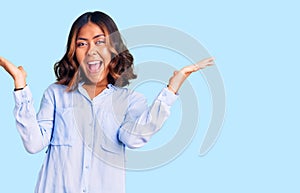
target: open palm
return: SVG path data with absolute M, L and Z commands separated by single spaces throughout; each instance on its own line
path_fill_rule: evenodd
M 169 80 L 169 84 L 168 86 L 170 90 L 176 93 L 179 89 L 185 80 L 191 73 L 196 72 L 201 69 L 203 69 L 208 66 L 210 66 L 214 64 L 214 58 L 210 57 L 202 60 L 192 65 L 189 65 L 184 67 L 180 70 L 179 71 L 175 71 L 173 75 Z
M 19 66 L 17 67 L 7 60 L 5 58 L 1 57 L 0 58 L 0 66 L 1 66 L 10 74 L 14 81 L 15 87 L 16 88 L 22 88 L 26 86 L 26 77 L 27 75 L 25 71 L 22 66 Z

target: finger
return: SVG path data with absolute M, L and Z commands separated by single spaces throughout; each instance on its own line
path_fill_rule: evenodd
M 1 57 L 0 58 L 0 66 L 4 67 L 4 69 L 6 65 L 4 65 L 8 62 L 5 58 Z
M 208 62 L 213 62 L 215 60 L 214 57 L 208 57 L 210 58 L 206 58 L 201 61 Z
M 2 67 L 8 72 L 11 74 L 16 70 L 16 66 L 15 66 L 10 62 L 4 58 L 0 58 L 0 62 Z
M 195 64 L 195 67 L 199 69 L 197 70 L 201 69 L 205 68 L 205 67 L 214 65 L 214 62 L 208 62 L 204 63 L 203 62 Z
M 210 66 L 214 65 L 214 62 L 208 62 L 204 61 L 206 62 L 203 61 L 201 62 L 199 62 L 193 65 L 194 69 L 197 70 L 205 68 L 206 66 Z
M 3 60 L 3 59 L 0 55 L 0 66 L 2 66 Z
M 212 57 L 208 57 L 210 58 L 206 58 L 198 62 L 199 63 L 204 62 L 202 63 L 213 62 L 214 60 L 214 58 Z
M 200 61 L 196 63 L 196 65 L 201 66 L 202 65 L 206 65 L 204 66 L 209 65 L 215 64 L 214 63 L 214 58 L 212 57 L 208 58 L 207 58 Z
M 180 71 L 181 72 L 188 75 L 193 72 L 195 72 L 201 69 L 204 69 L 205 67 L 214 65 L 214 58 L 212 57 L 208 58 L 207 58 L 200 61 L 194 64 L 187 66 L 183 67 Z

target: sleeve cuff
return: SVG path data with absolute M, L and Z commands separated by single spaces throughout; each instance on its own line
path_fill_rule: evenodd
M 162 102 L 163 102 L 169 106 L 172 106 L 178 98 L 180 96 L 177 94 L 175 94 L 172 92 L 166 87 L 165 88 L 164 87 L 158 96 L 158 98 L 157 99 Z
M 29 86 L 25 86 L 27 87 L 24 87 L 24 89 L 16 91 L 13 92 L 15 101 L 16 104 L 29 103 L 32 101 L 32 94 L 30 90 Z

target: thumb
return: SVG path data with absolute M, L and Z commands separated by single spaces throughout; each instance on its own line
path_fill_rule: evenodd
M 18 66 L 18 68 L 22 73 L 25 78 L 27 77 L 27 74 L 23 67 L 24 66 Z

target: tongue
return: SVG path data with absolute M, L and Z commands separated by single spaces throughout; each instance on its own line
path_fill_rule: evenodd
M 99 64 L 91 64 L 93 65 L 89 65 L 89 68 L 90 72 L 94 73 L 98 71 L 99 67 Z

